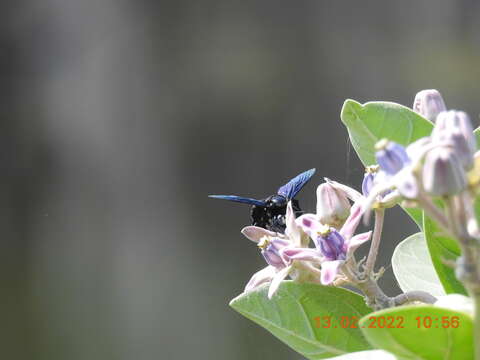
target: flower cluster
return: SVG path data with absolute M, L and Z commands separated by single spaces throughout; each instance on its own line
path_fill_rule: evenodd
M 476 184 L 480 183 L 480 162 L 475 154 L 476 142 L 469 116 L 462 111 L 448 110 L 439 92 L 435 90 L 425 90 L 418 93 L 413 104 L 413 110 L 434 124 L 431 136 L 418 139 L 406 147 L 384 138 L 375 145 L 376 163 L 366 167 L 360 192 L 346 185 L 325 178 L 325 183 L 318 185 L 316 213 L 303 214 L 296 218 L 291 201 L 287 206 L 285 218 L 285 233 L 276 233 L 257 226 L 247 226 L 242 231 L 243 235 L 257 244 L 267 264 L 265 268 L 254 274 L 244 290 L 248 292 L 264 283 L 270 283 L 268 297 L 272 297 L 283 280 L 288 277 L 296 281 L 318 282 L 324 285 L 338 285 L 346 283 L 364 293 L 368 304 L 374 308 L 383 308 L 400 304 L 405 299 L 415 299 L 432 303 L 431 295 L 419 292 L 402 294 L 401 299 L 387 297 L 378 286 L 377 281 L 382 272 L 375 273 L 374 268 L 382 231 L 384 209 L 400 204 L 419 207 L 451 235 L 466 242 L 480 239 L 480 232 L 474 215 L 473 206 Z M 376 213 L 374 230 L 356 234 L 361 218 L 366 225 L 372 210 Z M 355 249 L 372 239 L 368 258 L 357 261 L 354 255 Z M 468 272 L 467 266 L 459 266 L 458 269 Z M 479 278 L 480 274 L 473 274 Z
M 411 111 L 397 104 L 385 103 L 369 103 L 362 105 L 352 100 L 347 100 L 342 111 L 342 120 L 346 125 L 355 148 L 362 160 L 374 152 L 373 162 L 366 166 L 360 191 L 327 178 L 317 189 L 316 213 L 302 213 L 295 199 L 275 214 L 285 225 L 285 233 L 277 233 L 257 226 L 248 226 L 241 231 L 249 239 L 256 242 L 268 266 L 253 275 L 244 292 L 249 292 L 268 282 L 268 298 L 274 296 L 283 280 L 289 277 L 295 282 L 312 282 L 332 286 L 345 286 L 363 295 L 366 305 L 374 311 L 419 302 L 449 309 L 474 318 L 473 329 L 465 331 L 465 339 L 472 332 L 476 359 L 480 360 L 480 229 L 477 219 L 480 215 L 480 153 L 477 149 L 476 134 L 480 134 L 480 127 L 474 131 L 469 116 L 463 111 L 448 110 L 440 93 L 436 90 L 423 90 L 416 95 Z M 381 245 L 383 226 L 386 210 L 397 205 L 402 206 L 418 224 L 420 232 L 407 238 L 397 246 L 392 261 L 395 275 L 404 293 L 391 297 L 386 295 L 377 283 L 385 268 L 375 269 L 375 262 Z M 411 249 L 428 252 L 433 263 L 418 265 L 418 258 L 410 257 Z M 369 241 L 368 255 L 359 261 L 355 255 L 356 248 Z M 471 358 L 464 349 L 464 338 L 461 339 L 459 357 Z M 372 230 L 356 233 L 361 222 L 366 226 L 372 225 Z M 339 294 L 348 292 L 317 287 L 317 290 Z M 392 133 L 390 126 L 401 129 L 397 121 L 410 126 Z M 368 131 L 358 131 L 358 123 L 367 124 Z M 298 192 L 298 187 L 292 195 L 284 197 L 284 204 Z M 380 139 L 387 133 L 392 135 L 393 139 Z M 292 288 L 302 290 L 303 286 L 291 284 Z M 404 347 L 400 346 L 398 354 L 404 355 Z M 382 344 L 379 336 L 373 346 Z M 424 274 L 430 280 L 425 282 L 420 276 Z M 438 282 L 431 280 L 436 271 Z M 263 290 L 251 296 L 263 296 Z M 250 295 L 238 298 L 246 298 L 251 306 Z M 410 336 L 418 336 L 419 332 L 414 330 Z M 385 347 L 396 354 L 398 349 Z M 419 344 L 423 355 L 424 349 L 423 342 Z M 454 253 L 451 244 L 459 248 Z M 362 319 L 372 319 L 374 313 Z M 396 314 L 393 308 L 388 314 Z M 305 298 L 310 293 L 301 293 Z M 425 311 L 432 307 L 424 306 Z M 437 350 L 434 343 L 432 349 Z
M 368 208 L 385 205 L 391 206 L 403 200 L 410 200 L 411 204 L 416 203 L 428 210 L 433 206 L 431 200 L 437 198 L 442 198 L 465 194 L 477 177 L 478 169 L 474 169 L 475 160 L 476 142 L 471 122 L 467 114 L 461 111 L 447 110 L 439 92 L 435 90 L 424 90 L 417 95 L 414 104 L 414 110 L 434 122 L 434 127 L 430 136 L 419 139 L 406 147 L 391 141 L 384 139 L 376 144 L 376 159 L 379 165 L 373 170 L 367 169 L 363 185 L 367 200 L 364 204 L 365 212 Z M 468 214 L 470 223 L 474 222 L 472 208 L 473 198 L 467 199 L 463 196 L 464 208 L 469 210 Z
M 246 286 L 245 291 L 249 291 L 266 282 L 271 282 L 269 290 L 269 297 L 273 296 L 282 280 L 289 276 L 296 281 L 319 281 L 325 285 L 333 283 L 335 279 L 342 276 L 342 266 L 353 259 L 353 251 L 363 243 L 369 240 L 371 232 L 354 235 L 362 216 L 362 208 L 360 200 L 365 199 L 361 194 L 350 188 L 327 179 L 326 183 L 320 185 L 317 189 L 317 214 L 304 214 L 296 219 L 290 201 L 286 211 L 286 227 L 285 234 L 276 233 L 257 226 L 248 226 L 242 229 L 242 234 L 257 244 L 267 264 L 265 268 L 254 274 Z M 352 206 L 348 198 L 357 200 Z M 315 247 L 308 247 L 311 241 Z

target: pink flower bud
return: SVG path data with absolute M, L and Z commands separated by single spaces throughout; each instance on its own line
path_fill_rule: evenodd
M 324 183 L 317 187 L 317 216 L 319 221 L 323 224 L 327 224 L 337 228 L 341 227 L 349 215 L 351 206 L 347 198 L 346 194 L 327 183 Z
M 446 107 L 443 99 L 441 95 L 437 90 L 433 89 L 429 89 L 427 90 L 423 90 L 417 93 L 413 105 L 413 110 L 434 123 L 438 114 L 443 111 L 446 111 Z

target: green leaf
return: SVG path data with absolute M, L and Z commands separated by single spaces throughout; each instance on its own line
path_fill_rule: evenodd
M 426 291 L 435 296 L 442 296 L 446 294 L 433 266 L 423 233 L 416 233 L 405 239 L 395 248 L 392 259 L 392 268 L 400 287 L 404 292 L 416 290 L 421 290 Z
M 242 294 L 231 301 L 230 305 L 241 314 L 260 325 L 298 352 L 309 359 L 321 359 L 335 356 L 351 352 L 372 349 L 358 328 L 342 328 L 340 321 L 343 316 L 350 319 L 354 316 L 359 319 L 372 311 L 366 305 L 362 297 L 350 291 L 339 288 L 307 283 L 298 283 L 290 281 L 284 281 L 272 299 L 267 299 L 268 284 L 264 285 L 253 291 Z M 316 318 L 331 317 L 331 328 L 323 328 L 324 320 L 318 325 Z
M 477 148 L 478 148 L 479 143 L 480 145 L 480 127 L 479 127 L 475 129 L 474 132 L 475 138 L 476 136 Z
M 341 119 L 347 128 L 353 146 L 362 162 L 366 166 L 376 164 L 374 147 L 377 142 L 383 138 L 387 138 L 405 146 L 425 136 L 429 136 L 433 128 L 433 124 L 407 107 L 395 103 L 387 102 L 370 102 L 363 105 L 353 100 L 346 100 L 341 111 Z M 417 209 L 403 209 L 410 215 L 421 229 L 422 219 L 421 210 Z
M 424 221 L 423 225 L 425 237 L 430 254 L 432 262 L 437 273 L 439 279 L 442 284 L 444 289 L 447 294 L 453 293 L 468 294 L 463 286 L 457 279 L 453 268 L 445 263 L 455 261 L 461 252 L 456 241 L 450 237 L 432 220 L 428 216 L 424 216 Z
M 477 222 L 478 223 L 480 224 L 480 196 L 477 196 L 474 201 L 474 211 Z
M 359 321 L 359 325 L 367 338 L 374 346 L 391 352 L 396 355 L 398 359 L 433 360 L 441 359 L 446 360 L 466 360 L 473 359 L 473 323 L 471 317 L 464 313 L 429 305 L 421 306 L 403 306 L 384 310 L 370 314 Z M 454 328 L 454 316 L 458 321 L 458 327 Z M 397 328 L 400 324 L 404 328 Z M 385 324 L 383 328 L 378 327 Z M 386 327 L 390 324 L 391 328 Z
M 341 119 L 348 129 L 352 144 L 364 165 L 376 164 L 374 146 L 381 138 L 387 138 L 405 146 L 425 136 L 429 136 L 433 128 L 433 124 L 412 110 L 404 106 L 390 102 L 368 102 L 363 105 L 353 100 L 346 100 L 341 111 Z
M 333 358 L 328 358 L 331 360 L 396 360 L 396 357 L 392 354 L 388 352 L 381 350 L 367 350 L 369 351 L 364 351 L 351 353 L 343 355 L 338 356 Z

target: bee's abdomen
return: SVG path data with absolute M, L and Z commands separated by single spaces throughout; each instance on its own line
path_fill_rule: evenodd
M 251 214 L 252 225 L 261 227 L 266 228 L 267 228 L 268 224 L 268 216 L 267 209 L 264 207 L 252 206 L 251 210 Z

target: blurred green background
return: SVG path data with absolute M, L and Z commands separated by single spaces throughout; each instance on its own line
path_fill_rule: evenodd
M 344 99 L 394 101 L 410 106 L 418 89 L 437 88 L 443 93 L 448 107 L 467 110 L 477 125 L 479 112 L 478 87 L 480 76 L 480 3 L 474 0 L 376 1 L 228 1 L 27 0 L 2 2 L 0 37 L 0 357 L 6 359 L 52 360 L 249 359 L 301 359 L 265 331 L 228 308 L 228 300 L 240 293 L 251 274 L 265 265 L 255 246 L 238 232 L 248 221 L 248 207 L 207 199 L 207 193 L 230 193 L 261 198 L 272 193 L 297 173 L 316 166 L 317 175 L 298 197 L 305 210 L 315 210 L 314 188 L 326 176 L 358 187 L 364 172 L 348 141 L 347 133 L 338 117 Z M 390 295 L 398 292 L 388 260 L 395 245 L 416 228 L 399 209 L 388 212 L 385 239 L 379 264 L 389 268 L 382 282 Z

